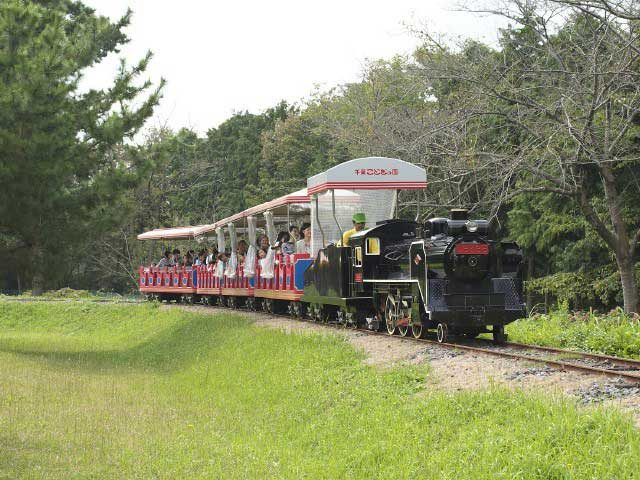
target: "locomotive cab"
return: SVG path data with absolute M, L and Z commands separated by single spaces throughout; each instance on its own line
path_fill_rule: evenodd
M 388 220 L 379 222 L 376 226 L 353 235 L 350 239 L 349 246 L 352 250 L 353 266 L 354 291 L 364 291 L 366 283 L 378 280 L 410 280 L 409 253 L 410 246 L 417 236 L 417 222 L 402 220 Z

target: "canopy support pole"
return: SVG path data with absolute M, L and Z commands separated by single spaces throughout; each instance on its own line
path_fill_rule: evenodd
M 320 230 L 322 238 L 322 243 L 324 249 L 325 246 L 325 237 L 319 217 L 319 210 L 318 197 L 319 196 L 315 195 L 315 211 L 316 221 Z
M 396 189 L 395 188 L 392 201 L 391 216 L 392 219 L 396 219 L 398 210 L 397 206 L 398 202 L 398 192 L 400 192 Z
M 335 205 L 335 190 L 333 189 L 331 190 L 332 198 L 332 212 L 334 220 L 337 226 L 340 233 L 340 239 L 342 239 L 343 233 L 343 232 L 338 221 L 336 216 Z

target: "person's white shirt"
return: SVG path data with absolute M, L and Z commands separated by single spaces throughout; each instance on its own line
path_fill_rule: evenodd
M 311 252 L 311 245 L 306 243 L 304 239 L 301 239 L 296 242 L 296 253 L 305 253 L 310 254 Z

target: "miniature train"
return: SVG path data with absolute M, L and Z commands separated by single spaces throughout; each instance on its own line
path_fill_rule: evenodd
M 153 230 L 137 237 L 142 240 L 201 239 L 215 231 L 221 252 L 227 247 L 225 231 L 230 240 L 230 256 L 227 262 L 183 268 L 140 267 L 140 292 L 166 300 L 188 298 L 193 301 L 290 315 L 322 322 L 335 322 L 350 327 L 365 327 L 403 336 L 423 337 L 428 330 L 436 329 L 437 341 L 446 342 L 450 334 L 474 337 L 484 332 L 491 332 L 495 342 L 505 341 L 504 325 L 526 315 L 521 278 L 522 253 L 516 242 L 498 242 L 489 238 L 489 221 L 469 219 L 465 209 L 452 210 L 449 218 L 432 218 L 424 222 L 396 219 L 398 193 L 405 190 L 417 190 L 426 188 L 425 170 L 401 160 L 379 157 L 369 157 L 348 161 L 309 179 L 307 188 L 254 207 L 210 225 Z M 277 224 L 288 225 L 306 219 L 311 220 L 311 253 L 283 254 L 275 250 L 267 259 L 258 261 L 250 254 L 244 262 L 238 262 L 235 250 L 236 236 L 240 231 L 255 250 L 257 228 L 263 227 L 273 245 Z M 356 212 L 365 212 L 369 225 L 351 235 L 344 245 L 341 241 Z

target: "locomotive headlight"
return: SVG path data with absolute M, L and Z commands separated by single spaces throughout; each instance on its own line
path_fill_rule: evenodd
M 478 229 L 478 224 L 474 221 L 467 221 L 465 225 L 468 232 L 473 233 L 475 233 Z

